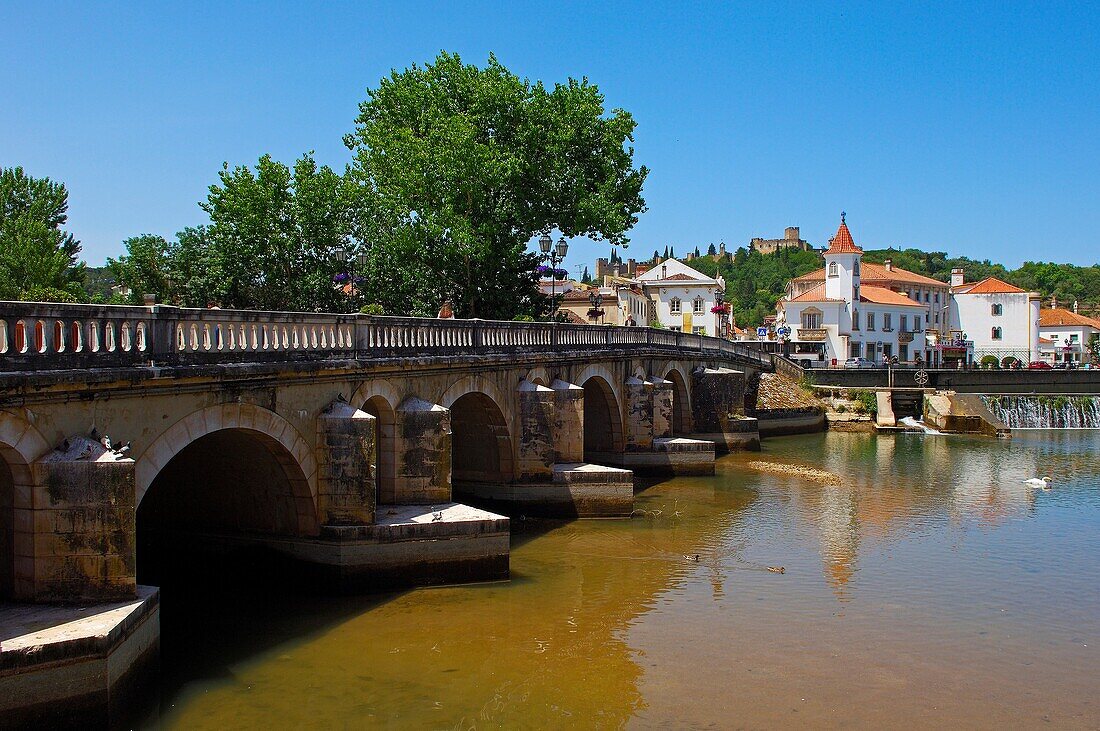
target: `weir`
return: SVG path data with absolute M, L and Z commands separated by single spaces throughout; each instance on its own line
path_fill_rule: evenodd
M 1012 429 L 1100 429 L 1100 397 L 1088 395 L 992 395 L 981 397 L 987 408 Z

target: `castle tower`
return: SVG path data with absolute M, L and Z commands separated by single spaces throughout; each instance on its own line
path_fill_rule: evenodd
M 858 301 L 860 263 L 863 252 L 854 242 L 845 221 L 845 213 L 842 212 L 840 225 L 836 234 L 830 242 L 830 247 L 824 254 L 826 272 L 825 285 L 825 298 L 853 302 Z

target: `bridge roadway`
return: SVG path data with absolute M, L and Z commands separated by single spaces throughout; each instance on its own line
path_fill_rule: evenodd
M 144 307 L 0 303 L 0 598 L 24 603 L 123 602 L 128 625 L 157 627 L 157 592 L 148 590 L 181 566 L 232 564 L 238 556 L 277 555 L 289 576 L 308 575 L 311 583 L 379 589 L 408 584 L 505 578 L 508 574 L 509 522 L 501 513 L 567 516 L 628 516 L 633 510 L 633 472 L 712 473 L 715 452 L 757 442 L 755 420 L 743 416 L 756 374 L 773 368 L 771 357 L 729 341 L 647 328 Z M 30 682 L 41 669 L 24 648 L 50 646 L 51 638 L 9 638 L 0 654 L 0 713 L 28 708 L 28 696 L 50 708 L 72 707 L 73 682 Z M 97 651 L 55 649 L 73 667 L 114 657 L 119 645 L 106 641 Z M 117 634 L 143 639 L 126 657 L 143 657 L 153 651 L 153 629 Z M 49 687 L 48 699 L 30 690 Z

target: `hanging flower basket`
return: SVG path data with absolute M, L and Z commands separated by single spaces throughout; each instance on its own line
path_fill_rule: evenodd
M 729 311 L 729 306 L 726 304 L 721 304 L 715 306 L 711 308 L 710 312 L 713 314 L 727 314 Z
M 351 275 L 345 272 L 334 274 L 333 279 L 334 284 L 341 285 L 346 284 L 352 281 Z
M 589 319 L 597 319 L 603 317 L 606 312 L 602 309 L 590 309 L 587 313 Z

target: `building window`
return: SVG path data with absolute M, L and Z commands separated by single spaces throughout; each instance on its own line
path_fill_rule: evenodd
M 838 268 L 836 262 L 830 262 L 828 269 L 828 276 L 833 277 L 838 276 Z
M 696 297 L 693 301 L 693 314 L 704 314 L 704 305 L 705 303 L 702 297 Z
M 875 315 L 872 311 L 867 314 L 867 331 L 875 331 Z
M 900 315 L 900 328 L 901 332 L 908 332 L 908 315 Z
M 850 346 L 850 357 L 857 358 L 862 356 L 862 344 L 857 342 L 853 342 Z
M 935 304 L 939 304 L 939 294 L 938 292 L 934 294 L 933 300 Z
M 993 327 L 991 331 L 991 338 L 994 340 L 1002 340 L 1002 328 L 998 327 Z
M 852 319 L 852 330 L 860 330 L 860 323 L 859 318 L 858 311 L 853 310 Z
M 681 300 L 678 298 L 674 298 L 669 301 L 670 314 L 681 314 Z
M 924 293 L 924 302 L 927 303 L 930 301 L 930 294 L 927 290 Z
M 669 330 L 673 332 L 678 332 L 682 331 L 682 327 L 680 326 L 671 326 L 670 325 Z
M 892 317 L 891 313 L 884 313 L 883 318 L 883 331 L 892 331 Z
M 991 316 L 1001 316 L 1003 313 L 1003 305 L 998 303 L 991 305 Z
M 705 330 L 705 326 L 694 326 L 692 332 L 695 334 L 700 335 L 704 335 L 706 334 Z
M 801 317 L 802 329 L 817 329 L 820 327 L 821 319 L 821 314 L 814 312 L 802 312 Z
M 860 265 L 859 260 L 856 260 L 854 264 L 853 275 L 855 277 L 860 277 Z

